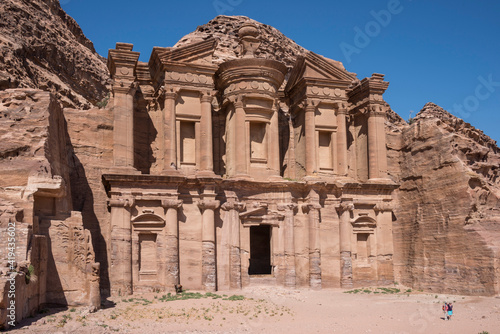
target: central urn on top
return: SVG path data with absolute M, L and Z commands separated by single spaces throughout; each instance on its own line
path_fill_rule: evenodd
M 255 58 L 255 52 L 260 45 L 259 32 L 256 26 L 251 23 L 246 23 L 240 27 L 239 32 L 242 58 L 225 62 L 221 64 L 216 74 L 218 89 L 221 93 L 222 103 L 222 110 L 225 114 L 226 126 L 225 138 L 226 148 L 225 160 L 226 168 L 226 174 L 229 178 L 267 180 L 280 179 L 280 158 L 278 117 L 279 103 L 278 92 L 287 72 L 287 67 L 283 64 L 274 60 Z

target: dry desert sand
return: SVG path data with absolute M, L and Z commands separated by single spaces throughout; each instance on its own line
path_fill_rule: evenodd
M 218 297 L 213 296 L 196 299 L 166 301 L 163 293 L 113 298 L 99 311 L 90 314 L 87 308 L 51 309 L 33 318 L 25 319 L 13 329 L 12 333 L 155 333 L 321 333 L 484 333 L 500 333 L 500 299 L 493 297 L 481 297 L 432 294 L 415 291 L 406 293 L 407 288 L 393 287 L 401 290 L 397 293 L 388 293 L 380 288 L 370 288 L 371 292 L 345 293 L 345 290 L 335 289 L 317 291 L 307 290 L 293 290 L 268 286 L 247 288 L 236 295 L 234 291 L 217 293 Z M 444 322 L 441 307 L 444 301 L 454 302 L 454 318 Z

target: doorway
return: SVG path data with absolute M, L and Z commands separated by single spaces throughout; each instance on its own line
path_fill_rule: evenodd
M 249 275 L 268 275 L 272 273 L 271 258 L 271 225 L 260 225 L 258 226 L 250 226 L 250 265 L 248 271 Z

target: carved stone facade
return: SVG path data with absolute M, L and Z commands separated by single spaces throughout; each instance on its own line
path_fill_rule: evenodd
M 212 57 L 217 41 L 211 39 L 177 48 L 154 48 L 149 63 L 139 62 L 131 44 L 119 43 L 109 52 L 108 65 L 114 81 L 113 168 L 102 177 L 109 197 L 108 203 L 111 216 L 107 243 L 111 293 L 116 295 L 144 291 L 173 290 L 176 283 L 186 288 L 207 290 L 237 289 L 254 284 L 275 284 L 291 287 L 349 287 L 370 284 L 388 284 L 393 282 L 392 192 L 397 186 L 388 178 L 384 120 L 388 106 L 381 96 L 389 85 L 379 73 L 360 81 L 338 63 L 309 52 L 300 57 L 291 71 L 279 61 L 257 58 L 255 53 L 260 43 L 258 29 L 251 24 L 244 24 L 239 31 L 241 58 L 214 65 Z M 139 119 L 147 119 L 150 125 L 142 128 Z

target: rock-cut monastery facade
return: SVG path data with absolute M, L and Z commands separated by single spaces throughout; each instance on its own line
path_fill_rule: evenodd
M 382 97 L 389 84 L 380 73 L 360 81 L 339 63 L 309 52 L 299 58 L 291 70 L 278 61 L 256 57 L 260 42 L 258 29 L 249 22 L 239 29 L 240 57 L 214 66 L 212 59 L 217 41 L 213 38 L 177 48 L 154 48 L 148 63 L 138 62 L 139 56 L 131 44 L 119 43 L 109 52 L 108 66 L 113 79 L 113 167 L 101 177 L 109 197 L 110 223 L 107 240 L 110 290 L 112 295 L 124 295 L 136 292 L 172 290 L 177 283 L 185 288 L 210 291 L 240 288 L 257 284 L 318 288 L 389 284 L 394 281 L 391 195 L 397 185 L 388 178 L 384 121 L 388 105 Z

